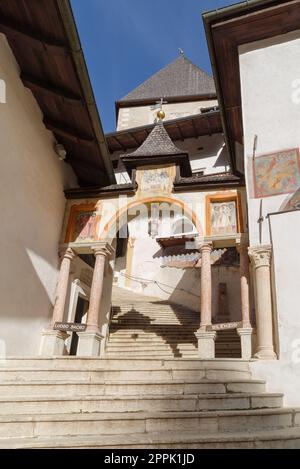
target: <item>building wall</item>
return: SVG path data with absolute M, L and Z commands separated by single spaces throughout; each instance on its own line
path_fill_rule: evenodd
M 266 379 L 270 390 L 284 392 L 286 405 L 300 405 L 300 321 L 299 317 L 300 285 L 299 267 L 300 263 L 300 211 L 272 214 L 270 220 L 270 227 L 274 256 L 273 255 L 274 285 L 276 295 L 274 303 L 275 317 L 275 322 L 278 328 L 279 360 L 270 362 L 253 362 L 251 365 L 254 377 Z
M 39 349 L 40 333 L 49 320 L 53 304 L 59 261 L 57 252 L 65 205 L 63 189 L 78 184 L 71 169 L 64 163 L 59 161 L 53 149 L 53 135 L 45 129 L 42 120 L 43 116 L 31 92 L 24 87 L 19 77 L 20 71 L 4 36 L 0 34 L 0 77 L 6 83 L 6 103 L 0 104 L 0 190 L 1 212 L 0 255 L 1 260 L 0 281 L 0 309 L 1 323 L 0 336 L 2 353 L 10 355 L 36 355 Z
M 300 50 L 300 30 L 278 37 L 245 45 L 239 47 L 244 133 L 246 178 L 248 195 L 249 219 L 249 232 L 251 246 L 259 243 L 259 226 L 257 222 L 260 212 L 260 199 L 253 198 L 253 180 L 249 166 L 252 161 L 254 136 L 257 135 L 257 156 L 300 147 L 300 66 L 299 62 Z M 291 194 L 285 194 L 266 197 L 262 201 L 263 216 L 279 210 L 283 203 L 289 198 Z M 270 239 L 268 222 L 265 218 L 263 226 L 263 243 L 269 243 Z
M 194 173 L 203 171 L 204 175 L 228 171 L 230 167 L 229 164 L 229 157 L 227 149 L 224 142 L 224 138 L 222 134 L 214 134 L 211 136 L 205 136 L 197 138 L 186 139 L 183 141 L 175 141 L 176 146 L 189 154 L 192 171 Z M 128 174 L 118 156 L 123 152 L 115 152 L 113 155 L 113 159 L 119 159 L 118 169 L 115 171 L 117 182 L 121 184 L 130 181 Z
M 286 404 L 300 405 L 299 364 L 295 358 L 297 343 L 300 337 L 299 300 L 299 275 L 300 255 L 299 242 L 300 216 L 299 211 L 266 216 L 283 209 L 293 193 L 286 193 L 277 195 L 273 192 L 276 185 L 270 178 L 268 197 L 254 198 L 254 178 L 251 170 L 254 136 L 257 135 L 257 156 L 275 154 L 291 149 L 300 149 L 300 67 L 299 63 L 300 47 L 300 30 L 274 38 L 239 47 L 240 62 L 245 154 L 250 244 L 254 246 L 260 244 L 258 220 L 261 208 L 264 218 L 261 243 L 273 245 L 273 268 L 272 277 L 274 300 L 274 317 L 275 341 L 278 335 L 278 346 L 279 360 L 272 362 L 254 362 L 252 366 L 255 377 L 267 379 L 270 390 L 285 391 Z M 277 173 L 279 182 L 285 178 L 285 171 Z M 291 183 L 287 183 L 287 190 L 291 189 Z M 297 177 L 296 170 L 292 176 Z
M 157 112 L 159 108 L 159 105 L 148 105 L 146 106 L 135 106 L 120 108 L 118 118 L 117 129 L 118 131 L 154 123 L 157 118 Z M 218 104 L 217 100 L 203 100 L 203 101 L 172 103 L 163 105 L 163 109 L 166 115 L 166 120 L 170 120 L 200 113 L 202 108 L 206 108 L 219 105 Z

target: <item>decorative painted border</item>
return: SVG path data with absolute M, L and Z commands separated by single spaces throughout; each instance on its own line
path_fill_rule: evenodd
M 218 203 L 234 201 L 236 203 L 237 213 L 237 233 L 243 233 L 243 220 L 242 209 L 241 198 L 240 193 L 232 193 L 230 194 L 222 192 L 215 194 L 206 196 L 206 235 L 211 237 L 211 207 L 212 203 Z

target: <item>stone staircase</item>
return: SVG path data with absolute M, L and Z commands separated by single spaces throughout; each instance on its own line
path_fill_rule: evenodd
M 138 294 L 134 292 L 114 286 L 112 298 L 112 312 L 109 339 L 106 346 L 106 358 L 124 357 L 143 358 L 193 358 L 197 358 L 197 342 L 195 334 L 199 327 L 200 314 L 185 307 Z M 215 347 L 217 358 L 241 358 L 241 353 L 240 339 L 235 330 L 218 331 Z
M 114 358 L 106 359 L 71 357 L 11 359 L 0 362 L 0 448 L 7 448 L 158 448 L 300 448 L 300 409 L 282 408 L 282 395 L 277 393 L 267 393 L 264 381 L 252 380 L 248 361 L 234 359 L 204 360 L 192 359 Z

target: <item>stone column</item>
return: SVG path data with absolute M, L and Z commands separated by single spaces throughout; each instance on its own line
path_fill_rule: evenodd
M 65 332 L 52 330 L 56 322 L 62 322 L 64 318 L 64 314 L 68 288 L 71 264 L 76 254 L 72 249 L 68 248 L 60 252 L 60 257 L 62 258 L 58 282 L 56 290 L 55 301 L 51 322 L 47 330 L 42 331 L 42 340 L 40 350 L 40 355 L 52 356 L 63 355 L 65 339 L 69 336 Z
M 249 265 L 248 248 L 246 244 L 242 243 L 236 246 L 238 251 L 240 255 L 240 279 L 241 301 L 242 325 L 237 331 L 241 339 L 242 358 L 246 359 L 250 359 L 252 356 L 252 328 L 250 320 L 250 312 L 249 289 L 250 282 Z
M 89 308 L 87 314 L 87 328 L 85 332 L 78 333 L 79 339 L 77 353 L 78 356 L 99 356 L 100 352 L 100 341 L 104 338 L 100 333 L 100 309 L 103 290 L 104 275 L 106 260 L 113 254 L 113 248 L 108 243 L 102 242 L 92 247 L 96 259 L 95 264 L 91 289 Z
M 275 359 L 276 355 L 274 351 L 273 336 L 273 320 L 272 305 L 271 286 L 270 265 L 272 248 L 268 245 L 249 248 L 249 253 L 254 269 L 256 288 L 256 305 L 257 309 L 256 313 L 257 325 L 257 336 L 258 348 L 255 357 L 261 359 Z
M 199 358 L 206 359 L 210 359 L 215 357 L 215 344 L 216 332 L 210 330 L 212 323 L 212 315 L 211 304 L 212 298 L 211 275 L 211 261 L 212 243 L 205 243 L 200 247 L 201 257 L 201 279 L 200 302 L 201 317 L 200 328 L 195 334 L 198 341 L 198 352 Z

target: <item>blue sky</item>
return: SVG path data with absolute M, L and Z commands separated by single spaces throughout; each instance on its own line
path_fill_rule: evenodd
M 72 5 L 100 115 L 105 132 L 114 131 L 116 124 L 114 103 L 178 56 L 178 48 L 182 48 L 187 58 L 206 71 L 211 73 L 211 69 L 201 15 L 202 12 L 222 7 L 236 2 L 228 0 L 71 0 Z

